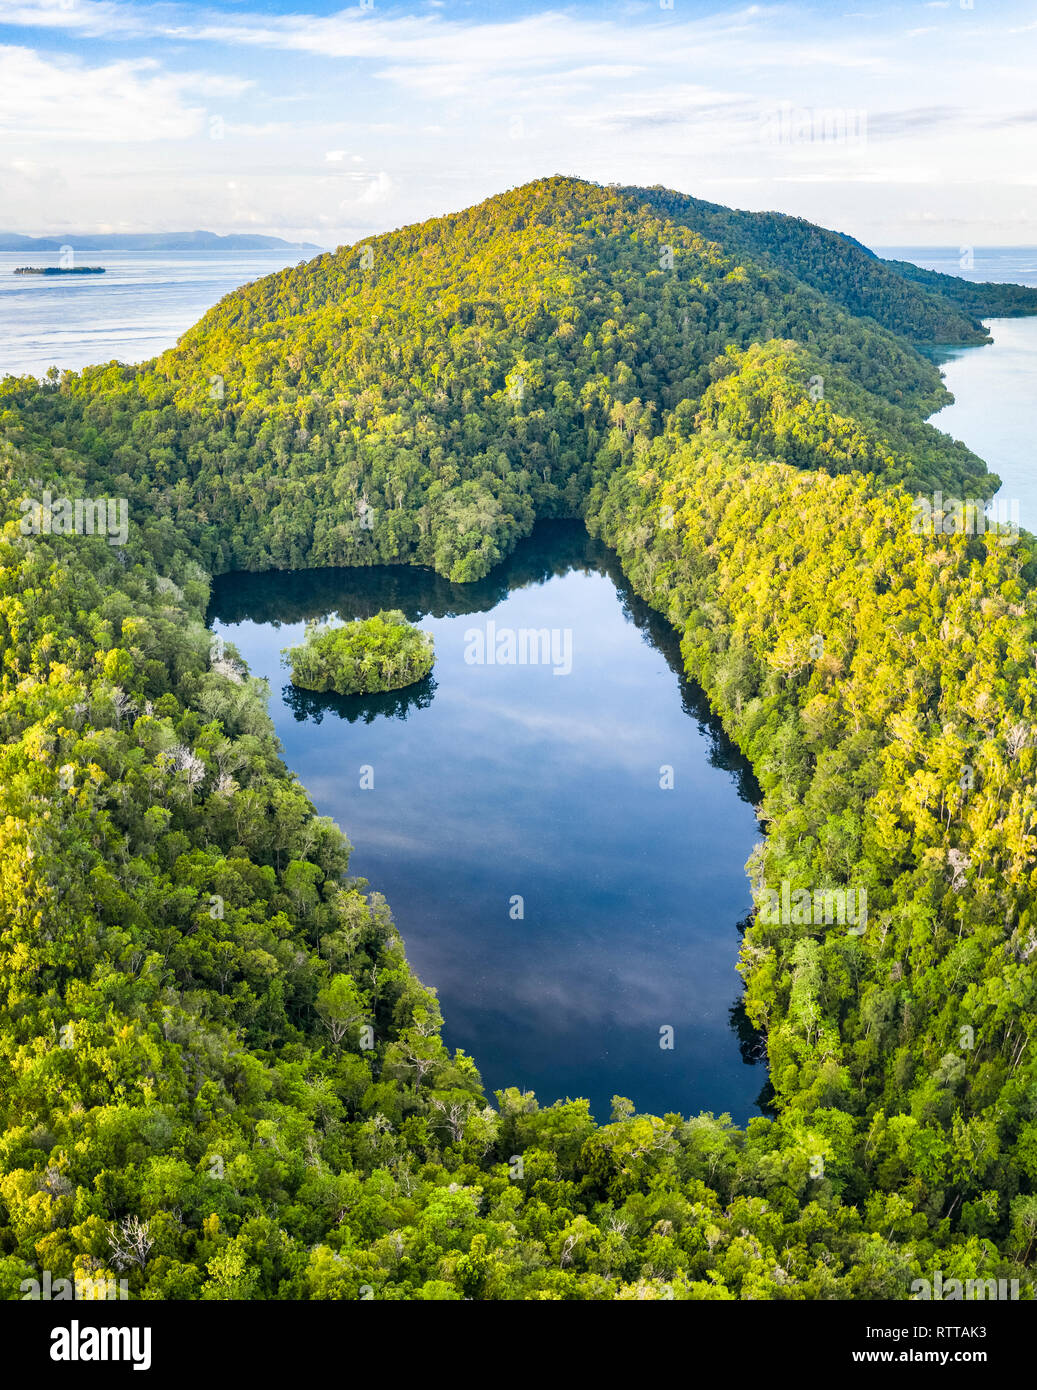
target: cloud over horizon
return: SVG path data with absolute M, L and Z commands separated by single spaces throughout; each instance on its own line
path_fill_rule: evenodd
M 967 240 L 984 243 L 1027 241 L 1037 217 L 1032 166 L 1032 62 L 1037 36 L 1024 5 L 1001 4 L 997 18 L 948 3 L 879 7 L 869 14 L 836 13 L 827 3 L 717 6 L 681 0 L 668 10 L 646 0 L 604 14 L 598 5 L 453 4 L 323 6 L 274 0 L 262 14 L 242 4 L 135 3 L 131 0 L 0 0 L 0 118 L 6 171 L 0 227 L 31 233 L 113 226 L 143 231 L 192 224 L 218 231 L 255 230 L 331 244 L 452 210 L 535 177 L 560 171 L 604 182 L 662 183 L 723 203 L 788 211 L 849 232 L 872 244 Z

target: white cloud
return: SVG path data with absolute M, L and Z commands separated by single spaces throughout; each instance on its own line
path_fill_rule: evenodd
M 392 190 L 392 181 L 388 173 L 383 170 L 365 180 L 365 185 L 357 200 L 359 203 L 369 205 L 384 202 L 389 196 Z
M 74 29 L 115 38 L 139 37 L 266 48 L 333 58 L 450 69 L 466 68 L 483 76 L 511 72 L 535 73 L 570 67 L 575 58 L 574 79 L 582 72 L 613 78 L 663 66 L 707 63 L 720 57 L 737 67 L 822 64 L 831 69 L 868 67 L 887 61 L 858 47 L 832 42 L 823 44 L 811 37 L 809 27 L 790 28 L 784 8 L 756 6 L 704 19 L 661 22 L 660 12 L 649 6 L 620 22 L 570 11 L 545 10 L 506 20 L 450 20 L 439 14 L 386 16 L 354 6 L 326 16 L 303 13 L 284 15 L 216 12 L 182 4 L 138 5 L 115 0 L 0 0 L 0 24 Z M 407 65 L 385 71 L 409 73 Z
M 31 3 L 22 3 L 18 0 L 0 0 L 0 23 L 7 26 L 79 31 L 86 34 L 99 35 L 118 31 L 131 35 L 137 29 L 125 5 L 99 0 L 35 0 Z
M 158 72 L 152 60 L 123 61 L 92 68 L 70 59 L 47 60 L 29 49 L 5 47 L 0 48 L 0 131 L 26 139 L 115 141 L 182 138 L 199 132 L 204 114 L 200 108 L 184 106 L 181 85 Z
M 239 95 L 248 84 L 210 74 L 166 74 L 153 59 L 122 60 L 91 67 L 76 59 L 42 55 L 28 48 L 0 46 L 0 133 L 26 141 L 43 141 L 121 143 L 177 140 L 199 135 L 206 118 L 206 109 L 184 99 L 188 93 L 219 99 Z
M 189 220 L 216 230 L 266 216 L 266 229 L 294 235 L 298 218 L 346 238 L 455 209 L 536 176 L 563 170 L 604 182 L 663 183 L 708 197 L 738 188 L 755 207 L 778 207 L 865 234 L 885 217 L 891 242 L 908 221 L 914 187 L 931 201 L 936 183 L 956 181 L 956 204 L 983 185 L 982 216 L 1037 214 L 1026 173 L 1033 142 L 1031 36 L 1010 40 L 995 18 L 927 8 L 926 62 L 905 38 L 902 11 L 855 18 L 825 6 L 756 6 L 696 18 L 687 0 L 668 13 L 652 3 L 547 10 L 494 19 L 492 6 L 431 8 L 416 0 L 411 14 L 352 6 L 332 14 L 265 14 L 248 10 L 122 0 L 0 0 L 0 24 L 44 29 L 54 44 L 75 42 L 78 59 L 20 48 L 0 50 L 0 126 L 8 157 L 28 158 L 66 181 L 61 209 L 53 205 L 51 176 L 7 186 L 20 226 L 56 223 L 70 204 L 76 221 L 116 218 L 153 225 Z M 761 117 L 784 101 L 811 111 L 866 111 L 868 134 L 857 149 L 821 142 L 769 146 L 761 137 Z M 175 71 L 201 54 L 226 73 Z M 247 214 L 226 187 L 230 179 L 248 190 Z M 207 140 L 215 120 L 223 139 Z

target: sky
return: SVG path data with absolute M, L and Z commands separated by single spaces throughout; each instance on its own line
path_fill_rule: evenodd
M 0 0 L 0 229 L 31 234 L 195 229 L 260 232 L 330 246 L 464 207 L 534 178 L 561 172 L 604 183 L 661 184 L 730 206 L 785 211 L 856 236 L 870 246 L 983 246 L 1037 244 L 1037 5 L 1009 0 L 837 0 L 734 6 L 691 0 L 634 0 L 563 5 L 455 0 L 362 0 L 344 7 L 315 0 L 229 0 L 213 5 L 135 0 Z

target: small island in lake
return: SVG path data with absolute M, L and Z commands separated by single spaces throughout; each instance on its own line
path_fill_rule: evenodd
M 46 276 L 61 275 L 106 274 L 104 267 L 27 267 L 18 267 L 12 272 L 16 275 L 42 275 Z
M 345 694 L 376 693 L 399 689 L 422 680 L 431 672 L 435 660 L 433 636 L 412 626 L 401 610 L 389 610 L 337 627 L 308 624 L 303 644 L 283 651 L 284 664 L 291 666 L 291 684 L 307 690 Z

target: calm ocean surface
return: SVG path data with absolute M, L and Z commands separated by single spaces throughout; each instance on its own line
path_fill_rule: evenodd
M 51 365 L 70 370 L 114 360 L 130 363 L 144 361 L 173 346 L 179 337 L 222 297 L 246 283 L 298 262 L 305 253 L 290 250 L 253 252 L 83 252 L 76 263 L 106 267 L 105 276 L 14 276 L 15 267 L 58 265 L 57 253 L 0 252 L 0 375 L 43 375 Z

